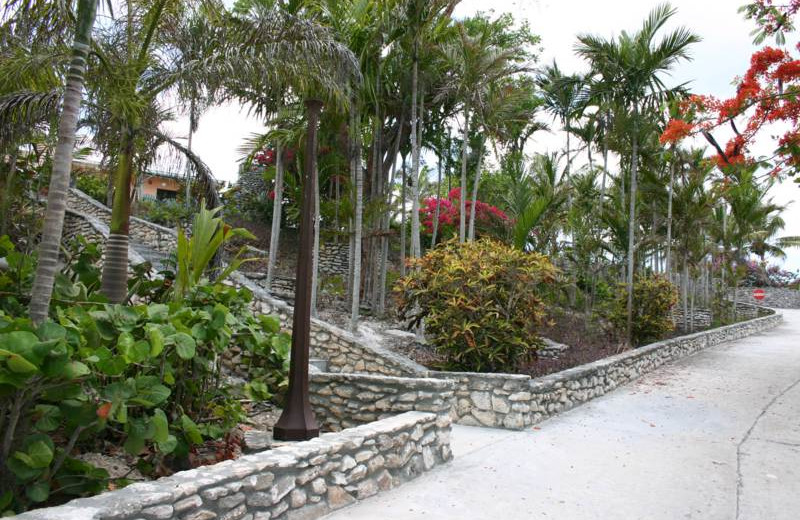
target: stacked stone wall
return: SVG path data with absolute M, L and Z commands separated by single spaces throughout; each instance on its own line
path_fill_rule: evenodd
M 765 296 L 763 300 L 758 301 L 758 305 L 766 306 L 771 308 L 800 309 L 800 290 L 788 288 L 780 288 L 764 287 L 763 289 Z M 755 288 L 739 288 L 736 293 L 737 301 L 742 302 L 757 302 L 752 295 Z
M 349 244 L 345 243 L 334 243 L 333 242 L 323 244 L 319 253 L 319 267 L 321 272 L 330 275 L 347 275 L 349 271 Z
M 311 520 L 415 478 L 452 458 L 450 446 L 450 419 L 445 415 L 417 412 L 408 412 L 381 421 L 335 433 L 330 433 L 309 441 L 291 444 L 213 465 L 182 472 L 151 482 L 134 484 L 123 489 L 88 498 L 74 500 L 62 506 L 36 510 L 15 517 L 23 520 Z
M 449 417 L 455 405 L 454 398 L 455 382 L 446 380 L 392 377 L 356 374 L 313 373 L 310 377 L 310 399 L 318 422 L 323 429 L 335 431 L 379 420 L 408 411 L 428 412 Z
M 81 213 L 68 209 L 65 213 L 64 225 L 62 233 L 62 244 L 65 244 L 72 240 L 79 235 L 91 241 L 104 244 L 109 235 L 109 230 L 106 224 L 94 216 Z M 129 247 L 128 256 L 129 271 L 132 266 L 145 262 L 145 260 L 140 254 L 133 249 Z M 104 257 L 100 261 L 101 266 L 104 258 Z
M 131 240 L 142 243 L 155 250 L 162 253 L 172 253 L 177 247 L 177 231 L 131 216 L 129 232 Z M 78 189 L 70 188 L 67 207 L 75 212 L 94 217 L 103 223 L 106 227 L 110 226 L 111 210 Z
M 312 319 L 311 326 L 311 356 L 327 360 L 329 372 L 344 373 L 360 373 L 390 376 L 412 376 L 426 373 L 427 369 L 404 356 L 376 345 L 372 345 L 348 332 L 323 321 Z M 240 273 L 232 273 L 231 282 L 239 286 L 248 288 L 254 295 L 253 310 L 259 313 L 275 315 L 280 319 L 282 326 L 287 332 L 291 332 L 293 308 L 281 300 L 274 299 L 260 287 Z M 237 351 L 231 352 L 236 357 Z
M 522 429 L 609 392 L 667 363 L 695 353 L 706 348 L 745 337 L 778 326 L 782 316 L 773 312 L 768 315 L 734 324 L 655 343 L 600 360 L 546 376 L 533 379 L 526 375 L 437 372 L 429 372 L 429 377 L 456 381 L 454 415 L 456 423 L 513 429 Z M 756 307 L 749 312 L 762 313 L 770 312 Z

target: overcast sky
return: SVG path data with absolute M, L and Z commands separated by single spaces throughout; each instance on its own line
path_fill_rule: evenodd
M 542 37 L 542 63 L 556 60 L 565 72 L 582 72 L 587 66 L 572 52 L 577 34 L 586 33 L 610 36 L 624 30 L 635 31 L 647 14 L 659 2 L 626 0 L 495 0 L 463 0 L 455 12 L 458 17 L 493 8 L 497 13 L 511 11 L 517 19 L 527 18 L 533 30 Z M 742 18 L 736 8 L 746 0 L 673 0 L 672 5 L 679 9 L 672 26 L 685 25 L 704 39 L 692 48 L 693 61 L 680 65 L 674 72 L 672 85 L 689 81 L 692 91 L 729 98 L 733 93 L 732 80 L 747 69 L 750 56 L 755 49 L 749 34 L 754 25 Z M 219 179 L 235 182 L 237 175 L 238 148 L 250 133 L 262 131 L 263 125 L 249 117 L 238 105 L 213 108 L 202 117 L 198 131 L 195 135 L 193 147 L 208 164 Z M 530 151 L 544 152 L 562 147 L 563 140 L 557 132 L 549 135 L 538 135 Z M 800 194 L 800 186 L 789 182 L 774 189 L 775 200 L 783 204 L 791 204 Z M 787 235 L 800 235 L 800 204 L 792 204 L 784 214 Z M 800 250 L 790 250 L 785 267 L 794 271 L 800 269 Z M 186 121 L 179 121 L 172 127 L 176 135 L 185 135 Z M 763 151 L 768 152 L 770 142 L 763 142 Z M 728 138 L 720 134 L 719 140 Z

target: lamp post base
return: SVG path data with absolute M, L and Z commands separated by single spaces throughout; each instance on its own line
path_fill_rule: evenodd
M 290 400 L 273 429 L 273 439 L 283 441 L 299 441 L 308 440 L 319 436 L 320 429 L 312 411 L 308 403 L 298 402 L 292 402 Z

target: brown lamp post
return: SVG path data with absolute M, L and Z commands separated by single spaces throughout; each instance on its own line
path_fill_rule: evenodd
M 319 436 L 319 428 L 309 403 L 309 360 L 313 250 L 315 216 L 314 211 L 314 194 L 317 189 L 315 176 L 317 155 L 317 132 L 322 105 L 321 101 L 312 99 L 305 102 L 307 117 L 307 131 L 305 151 L 303 197 L 300 224 L 300 247 L 296 271 L 295 294 L 288 394 L 285 408 L 274 428 L 273 436 L 275 440 L 293 441 L 310 439 Z

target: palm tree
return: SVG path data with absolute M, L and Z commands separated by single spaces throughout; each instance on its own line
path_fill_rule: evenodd
M 132 198 L 131 188 L 136 171 L 151 161 L 159 144 L 166 144 L 187 158 L 187 164 L 195 170 L 195 175 L 206 187 L 207 205 L 211 207 L 218 205 L 215 180 L 199 158 L 186 147 L 178 143 L 159 129 L 159 123 L 171 115 L 160 106 L 160 99 L 169 91 L 181 88 L 186 82 L 205 83 L 207 89 L 213 90 L 226 66 L 218 55 L 221 33 L 205 21 L 205 30 L 198 31 L 196 25 L 204 23 L 177 0 L 157 0 L 145 7 L 128 3 L 129 12 L 103 29 L 98 36 L 94 51 L 100 73 L 93 76 L 90 86 L 96 107 L 97 140 L 105 141 L 106 149 L 116 156 L 115 163 L 113 199 L 109 238 L 107 242 L 100 289 L 113 302 L 122 302 L 127 296 L 129 222 Z M 166 48 L 174 51 L 165 58 Z
M 484 148 L 487 137 L 494 141 L 496 152 L 498 142 L 509 145 L 512 154 L 521 152 L 525 140 L 544 126 L 534 120 L 540 101 L 534 97 L 532 92 L 523 81 L 514 81 L 514 78 L 501 78 L 488 85 L 483 103 L 475 112 L 476 122 L 482 126 L 483 134 L 476 149 L 477 155 L 477 165 L 473 183 L 467 240 L 471 241 L 475 239 L 475 229 L 476 209 L 483 164 Z
M 54 157 L 53 169 L 48 194 L 44 225 L 40 242 L 37 268 L 30 301 L 30 316 L 34 323 L 40 323 L 47 318 L 56 273 L 58 269 L 58 258 L 63 227 L 76 131 L 82 98 L 84 79 L 97 7 L 96 0 L 78 0 L 75 34 L 71 52 L 72 57 L 67 77 L 58 129 L 58 142 Z
M 690 59 L 689 48 L 692 44 L 699 42 L 700 38 L 685 28 L 677 28 L 656 42 L 658 33 L 676 12 L 669 4 L 663 4 L 652 10 L 639 31 L 629 34 L 624 32 L 617 38 L 606 39 L 601 37 L 586 35 L 579 36 L 576 52 L 590 62 L 594 72 L 606 80 L 605 88 L 619 106 L 628 113 L 632 123 L 630 150 L 630 178 L 627 289 L 628 296 L 627 309 L 627 335 L 629 341 L 632 327 L 633 285 L 635 265 L 635 235 L 638 173 L 639 161 L 640 118 L 643 108 L 653 104 L 655 98 L 662 97 L 667 90 L 661 77 L 680 61 Z
M 521 47 L 503 47 L 495 43 L 493 31 L 496 26 L 486 23 L 479 23 L 468 26 L 462 22 L 458 27 L 458 37 L 444 49 L 445 60 L 451 73 L 439 97 L 451 97 L 460 101 L 463 115 L 459 233 L 459 241 L 464 242 L 466 238 L 466 207 L 468 151 L 470 132 L 474 123 L 472 118 L 483 109 L 487 102 L 487 93 L 490 86 L 496 82 L 527 70 L 525 62 L 528 58 L 527 48 Z
M 573 132 L 572 121 L 579 117 L 585 107 L 587 95 L 585 79 L 578 74 L 568 75 L 563 74 L 555 61 L 551 65 L 545 66 L 538 75 L 536 80 L 540 90 L 545 110 L 551 113 L 553 117 L 559 120 L 566 134 L 566 148 L 565 155 L 567 159 L 566 168 L 566 173 L 569 177 L 572 159 L 571 155 L 570 136 Z
M 533 158 L 527 172 L 521 171 L 522 178 L 514 182 L 514 189 L 509 192 L 511 198 L 506 201 L 515 219 L 513 234 L 513 243 L 516 248 L 524 250 L 530 247 L 539 252 L 547 252 L 553 256 L 556 252 L 556 242 L 563 217 L 562 211 L 570 192 L 566 169 L 560 170 L 560 156 L 554 154 L 537 154 Z M 535 230 L 535 237 L 531 237 Z
M 408 27 L 408 33 L 411 37 L 408 43 L 412 60 L 411 95 L 411 129 L 410 133 L 412 158 L 411 179 L 412 194 L 411 229 L 411 258 L 421 257 L 420 227 L 419 214 L 419 185 L 421 142 L 423 133 L 422 118 L 424 111 L 424 90 L 420 84 L 420 58 L 421 50 L 426 51 L 436 36 L 437 23 L 449 17 L 457 2 L 450 0 L 406 0 L 404 8 Z
M 702 159 L 702 153 L 694 152 L 686 163 L 687 168 L 681 171 L 673 190 L 673 228 L 676 245 L 675 249 L 682 266 L 681 288 L 684 323 L 684 329 L 689 329 L 689 301 L 690 269 L 695 270 L 710 251 L 706 231 L 711 224 L 714 208 L 718 202 L 715 194 L 707 188 L 710 169 Z

